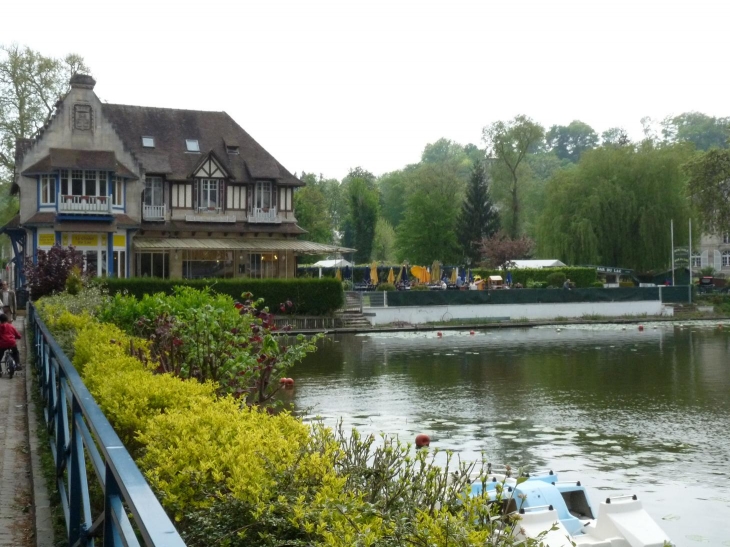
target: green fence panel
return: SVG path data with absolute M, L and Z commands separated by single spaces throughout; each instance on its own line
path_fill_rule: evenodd
M 675 303 L 686 303 L 690 302 L 690 287 L 686 285 L 680 285 L 676 286 L 665 286 L 661 287 L 662 302 Z
M 589 302 L 611 302 L 654 301 L 659 300 L 659 288 L 647 287 L 645 288 L 614 288 L 610 289 L 592 288 L 567 290 L 561 289 L 523 289 L 484 291 L 403 291 L 389 292 L 387 299 L 389 307 L 437 306 L 459 305 L 500 304 L 529 304 L 552 303 Z

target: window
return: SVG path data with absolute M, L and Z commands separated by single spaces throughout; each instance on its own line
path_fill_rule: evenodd
M 730 251 L 723 251 L 721 257 L 722 261 L 721 264 L 723 268 L 726 267 L 730 267 Z
M 188 152 L 200 152 L 199 140 L 195 139 L 187 139 L 186 142 L 186 148 Z
M 221 192 L 219 191 L 220 179 L 200 179 L 198 185 L 199 185 L 198 198 L 198 211 L 217 211 L 220 207 L 220 196 Z
M 113 268 L 112 275 L 113 275 L 119 278 L 126 278 L 126 251 L 113 251 Z
M 61 194 L 64 196 L 108 196 L 107 183 L 107 171 L 77 170 L 61 170 L 60 176 L 61 182 Z
M 142 277 L 146 277 L 169 278 L 169 252 L 159 252 L 157 253 L 136 253 L 136 260 L 137 264 L 136 268 L 137 276 Z
M 183 263 L 183 278 L 189 279 L 206 278 L 229 278 L 233 277 L 233 251 L 197 250 L 185 250 L 182 257 Z
M 154 137 L 147 137 L 143 136 L 142 139 L 142 143 L 143 147 L 148 148 L 154 148 L 155 146 Z
M 259 181 L 256 184 L 254 203 L 254 207 L 266 211 L 272 206 L 272 186 L 271 182 Z
M 260 254 L 256 253 L 249 254 L 249 277 L 258 278 L 275 278 L 279 276 L 279 266 L 278 255 L 275 253 L 264 253 Z
M 54 205 L 56 201 L 56 180 L 55 175 L 41 175 L 41 198 L 40 205 Z
M 163 184 L 162 177 L 146 177 L 145 182 L 144 204 L 147 206 L 162 206 L 164 202 L 163 195 Z
M 112 202 L 113 206 L 124 207 L 124 189 L 125 179 L 118 176 L 114 178 L 112 189 Z
M 692 257 L 692 268 L 701 268 L 701 256 L 698 254 L 693 254 Z
M 231 145 L 227 145 L 226 148 L 228 154 L 237 155 L 239 154 L 239 146 Z

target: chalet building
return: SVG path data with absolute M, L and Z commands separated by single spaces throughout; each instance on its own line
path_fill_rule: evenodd
M 717 274 L 723 274 L 730 277 L 730 233 L 726 232 L 721 234 L 702 234 L 700 242 L 700 249 L 693 249 L 692 266 L 695 270 L 710 267 L 714 269 Z
M 23 284 L 22 265 L 25 257 L 37 258 L 37 252 L 57 245 L 74 247 L 83 254 L 85 271 L 95 276 L 150 276 L 166 278 L 207 278 L 222 277 L 283 278 L 295 276 L 298 257 L 305 254 L 328 254 L 352 250 L 298 240 L 297 236 L 306 232 L 297 225 L 293 204 L 293 190 L 304 185 L 263 148 L 226 113 L 144 107 L 102 103 L 94 93 L 95 79 L 86 75 L 73 75 L 70 89 L 38 136 L 17 142 L 14 191 L 19 193 L 20 213 L 1 230 L 10 236 L 15 255 L 16 285 Z

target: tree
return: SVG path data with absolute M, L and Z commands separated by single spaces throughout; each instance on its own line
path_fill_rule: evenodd
M 480 253 L 475 243 L 480 241 L 484 238 L 491 237 L 499 228 L 499 215 L 490 197 L 486 172 L 482 160 L 474 162 L 471 176 L 457 224 L 457 236 L 465 256 L 469 257 L 474 264 L 478 261 Z
M 327 244 L 331 244 L 333 240 L 332 220 L 326 197 L 317 183 L 314 175 L 303 175 L 302 180 L 308 184 L 304 187 L 296 189 L 294 196 L 294 201 L 297 223 L 309 233 L 301 235 L 301 239 Z
M 667 267 L 670 250 L 670 219 L 674 219 L 675 241 L 687 241 L 690 209 L 686 194 L 686 177 L 681 168 L 694 153 L 691 145 L 667 145 L 657 146 L 647 141 L 637 149 L 631 146 L 616 147 L 606 146 L 586 153 L 574 168 L 558 172 L 548 184 L 544 209 L 538 225 L 538 256 L 560 259 L 569 264 L 596 264 L 634 269 L 640 273 Z
M 540 142 L 544 135 L 544 128 L 527 117 L 523 115 L 519 115 L 507 122 L 498 121 L 483 129 L 483 139 L 487 146 L 487 155 L 506 168 L 509 173 L 510 181 L 510 207 L 512 215 L 509 233 L 513 239 L 517 237 L 519 230 L 519 214 L 520 204 L 518 191 L 520 180 L 518 174 L 518 170 L 527 153 Z
M 684 167 L 684 171 L 688 176 L 688 193 L 693 204 L 699 213 L 703 230 L 708 233 L 721 233 L 730 230 L 730 150 L 712 149 L 689 161 Z
M 380 210 L 381 215 L 393 228 L 397 228 L 404 215 L 407 190 L 407 174 L 403 171 L 396 171 L 384 175 L 377 181 L 381 199 Z
M 372 253 L 373 242 L 378 214 L 379 197 L 375 182 L 375 175 L 359 167 L 351 170 L 345 180 L 348 203 L 348 217 L 345 226 L 345 244 L 356 247 L 355 261 L 361 263 L 369 261 Z
M 429 264 L 435 260 L 440 260 L 447 263 L 457 261 L 460 256 L 460 252 L 455 230 L 458 213 L 463 194 L 461 181 L 453 171 L 444 165 L 422 165 L 414 174 L 414 178 L 407 200 L 407 205 L 404 218 L 397 230 L 397 243 L 399 258 L 406 259 L 415 264 Z
M 479 250 L 482 263 L 490 268 L 507 268 L 511 266 L 513 261 L 529 257 L 535 243 L 529 238 L 525 236 L 518 238 L 512 238 L 501 231 L 489 237 L 482 238 L 479 243 Z
M 0 182 L 11 182 L 14 171 L 14 153 L 16 140 L 31 137 L 39 130 L 54 111 L 57 100 L 68 91 L 70 78 L 75 73 L 88 73 L 89 71 L 80 55 L 71 54 L 62 59 L 46 57 L 26 47 L 12 45 L 0 47 L 0 136 Z
M 667 117 L 662 123 L 662 134 L 667 142 L 673 143 L 680 142 L 692 142 L 698 150 L 706 151 L 712 148 L 728 148 L 728 139 L 730 135 L 730 118 L 715 118 L 699 112 L 687 112 L 674 117 Z
M 579 160 L 582 153 L 596 147 L 598 143 L 598 136 L 594 130 L 588 125 L 578 120 L 575 120 L 566 126 L 553 125 L 546 135 L 546 144 L 549 150 L 554 151 L 558 158 L 575 163 Z
M 627 131 L 619 127 L 614 127 L 608 129 L 601 134 L 602 145 L 607 146 L 625 146 L 631 143 Z
M 393 227 L 388 221 L 381 217 L 377 221 L 375 231 L 371 260 L 393 264 L 397 260 L 396 253 L 396 233 Z

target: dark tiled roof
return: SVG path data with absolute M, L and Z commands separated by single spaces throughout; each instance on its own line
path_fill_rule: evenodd
M 163 223 L 142 223 L 139 229 L 148 232 L 214 232 L 219 233 L 224 232 L 241 234 L 246 233 L 277 234 L 298 235 L 307 233 L 307 231 L 293 223 L 284 223 L 277 225 L 250 225 L 244 222 L 238 222 L 234 224 L 208 223 L 192 223 L 181 221 L 170 221 Z
M 290 173 L 226 113 L 145 107 L 111 104 L 102 104 L 103 111 L 127 146 L 142 164 L 146 172 L 166 174 L 169 180 L 188 180 L 204 155 L 212 151 L 237 182 L 252 182 L 257 179 L 274 179 L 281 185 L 302 186 L 302 182 Z M 198 139 L 201 154 L 187 152 L 185 139 Z M 154 137 L 154 148 L 142 147 L 142 136 Z M 227 154 L 227 146 L 239 146 L 239 154 Z
M 24 225 L 51 225 L 55 223 L 56 217 L 56 212 L 38 212 L 35 214 L 24 223 Z
M 9 220 L 5 225 L 0 228 L 0 233 L 4 233 L 7 230 L 11 230 L 20 228 L 20 216 L 21 215 L 17 214 Z
M 49 173 L 57 169 L 83 169 L 113 171 L 117 174 L 127 178 L 138 179 L 136 175 L 117 160 L 114 152 L 108 151 L 79 150 L 51 148 L 48 155 L 24 171 L 22 175 L 29 175 L 45 173 Z

